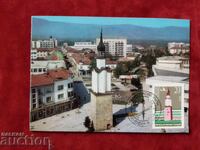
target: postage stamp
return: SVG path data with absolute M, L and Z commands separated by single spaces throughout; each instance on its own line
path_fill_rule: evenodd
M 164 129 L 168 128 L 184 128 L 184 85 L 179 84 L 177 83 L 173 83 L 173 84 L 166 85 L 168 84 L 155 85 L 153 88 L 153 93 L 158 97 L 160 101 L 161 107 L 156 109 L 152 109 L 154 116 L 152 123 L 153 123 L 152 126 L 154 128 L 160 128 Z

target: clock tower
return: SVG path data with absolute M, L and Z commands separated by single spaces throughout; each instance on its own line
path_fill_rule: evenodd
M 165 101 L 164 115 L 164 119 L 165 121 L 172 120 L 173 119 L 172 110 L 172 101 L 170 97 L 170 93 L 169 88 L 168 90 Z
M 113 119 L 112 104 L 111 85 L 111 69 L 107 67 L 106 66 L 106 57 L 105 46 L 103 42 L 102 30 L 101 29 L 100 37 L 100 41 L 97 47 L 98 52 L 97 50 L 96 67 L 93 69 L 92 74 L 92 80 L 91 99 L 91 118 L 93 122 L 95 131 L 105 130 L 111 128 L 113 124 Z

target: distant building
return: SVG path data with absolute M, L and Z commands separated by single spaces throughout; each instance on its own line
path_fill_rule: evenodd
M 66 68 L 65 62 L 63 60 L 59 60 L 55 61 L 56 60 L 52 61 L 54 60 L 43 60 L 41 61 L 31 61 L 31 74 L 36 74 L 34 75 L 38 74 L 42 74 L 45 73 L 49 70 L 53 70 L 61 68 Z
M 92 44 L 92 42 L 75 42 L 73 47 L 72 45 L 71 48 L 73 48 L 77 50 L 89 49 L 96 50 L 96 44 Z
M 53 39 L 51 35 L 49 39 L 50 40 L 40 40 L 32 41 L 31 46 L 33 48 L 55 48 L 59 45 L 57 45 L 57 41 L 54 37 Z
M 189 75 L 189 58 L 182 57 L 178 56 L 163 56 L 165 57 L 161 57 L 157 58 L 156 64 L 152 66 L 152 67 L 154 74 L 154 75 L 169 76 L 177 76 L 188 77 Z
M 174 54 L 179 54 L 184 53 L 182 54 L 187 53 L 190 51 L 190 44 L 188 43 L 182 43 L 170 42 L 172 43 L 168 43 L 168 49 L 169 53 Z
M 51 58 L 47 58 L 55 51 L 58 51 L 60 49 L 56 48 L 38 48 L 34 49 L 31 49 L 31 59 L 34 60 L 44 60 L 49 59 Z
M 132 44 L 127 44 L 126 51 L 127 55 L 128 53 L 132 53 L 133 52 L 133 48 Z
M 30 101 L 31 117 L 31 121 L 33 121 L 47 117 L 63 112 L 64 112 L 73 108 L 73 104 L 75 99 L 74 97 L 73 86 L 73 81 L 71 77 L 71 73 L 67 70 L 63 69 L 56 69 L 58 70 L 53 70 L 46 72 L 48 73 L 37 75 L 31 75 L 31 92 L 30 97 L 31 95 Z
M 104 41 L 105 48 L 107 56 L 109 54 L 111 54 L 113 56 L 119 56 L 126 57 L 127 45 L 127 39 L 123 38 L 119 39 L 121 38 L 117 39 L 116 37 L 116 39 L 112 38 L 105 38 Z M 98 37 L 96 40 L 96 43 L 99 43 L 100 39 Z
M 78 75 L 85 76 L 91 76 L 91 67 L 90 69 L 92 61 L 96 56 L 96 54 L 94 53 L 72 53 L 69 57 L 70 61 L 73 65 L 76 71 L 77 74 L 78 72 Z M 108 59 L 106 59 L 106 66 L 112 68 L 110 69 L 115 69 L 117 65 L 117 62 L 116 61 L 112 61 Z

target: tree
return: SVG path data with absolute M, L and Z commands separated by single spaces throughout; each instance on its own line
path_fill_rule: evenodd
M 93 132 L 94 130 L 93 120 L 92 122 L 89 117 L 90 116 L 86 116 L 85 119 L 84 125 L 87 129 L 88 127 L 88 132 Z
M 90 64 L 90 71 L 92 71 L 96 66 L 96 60 L 94 59 L 93 58 Z
M 137 79 L 133 78 L 131 81 L 131 84 L 138 88 L 138 89 L 142 89 L 142 85 L 140 81 L 140 78 L 135 78 Z

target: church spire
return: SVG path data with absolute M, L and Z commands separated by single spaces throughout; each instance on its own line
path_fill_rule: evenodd
M 105 46 L 103 42 L 103 38 L 102 29 L 101 27 L 100 37 L 100 41 L 97 47 L 98 52 L 98 56 L 103 57 L 101 56 L 105 57 Z

